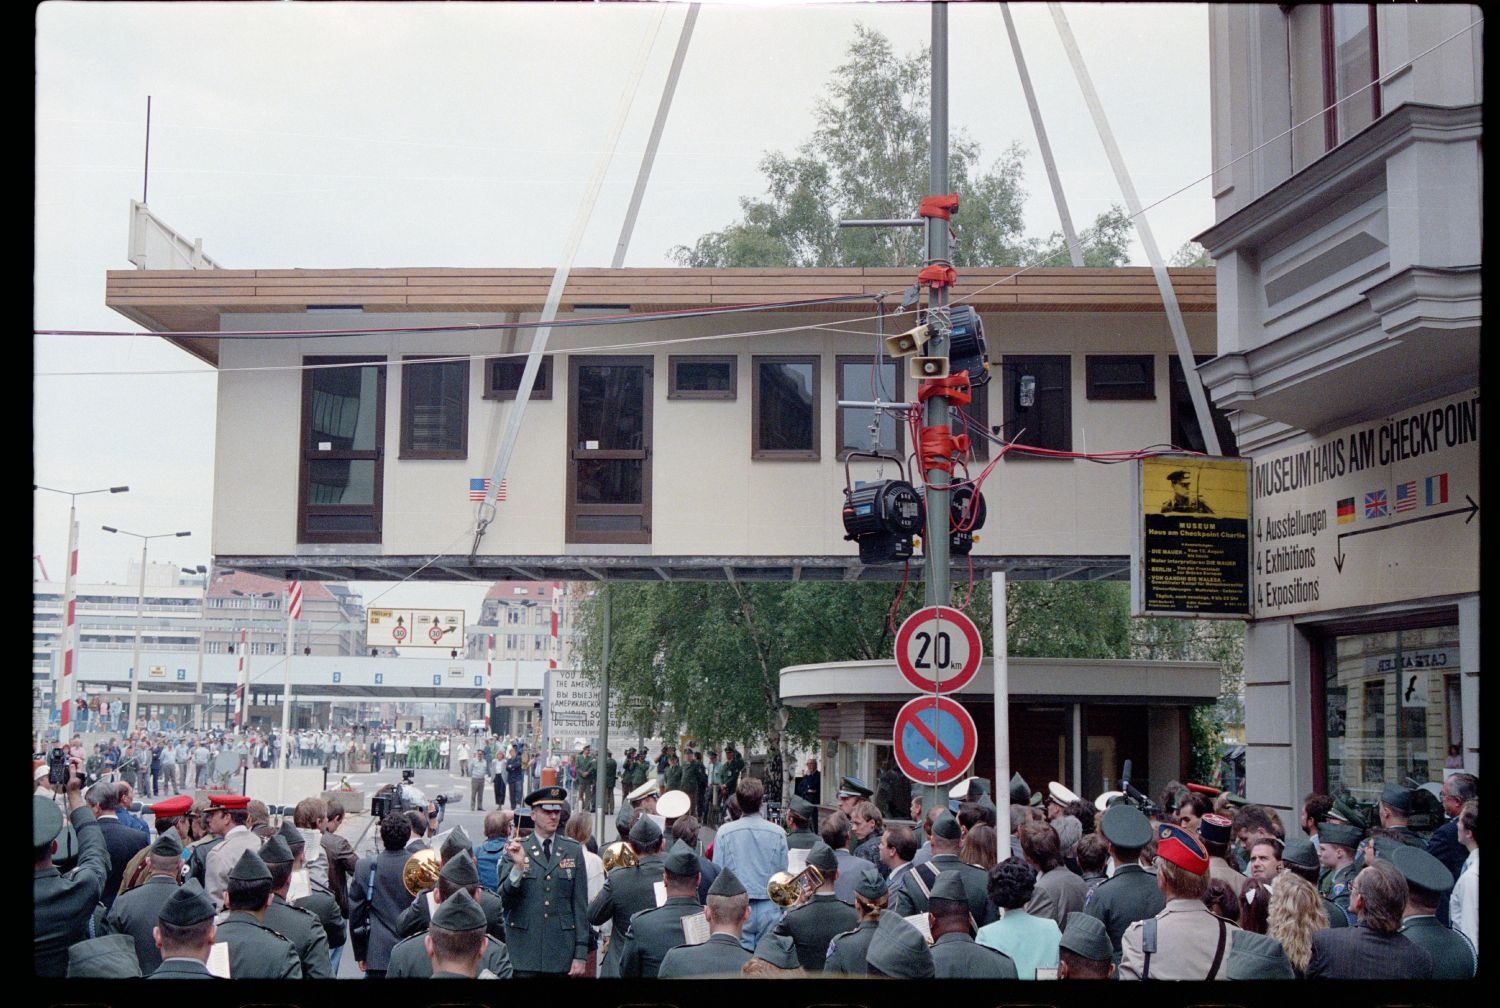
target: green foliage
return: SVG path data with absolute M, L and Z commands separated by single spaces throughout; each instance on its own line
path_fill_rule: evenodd
M 1195 241 L 1187 241 L 1172 255 L 1169 265 L 1180 267 L 1205 267 L 1213 265 L 1204 248 Z
M 1009 652 L 1014 657 L 1062 657 L 1096 659 L 1123 657 L 1129 653 L 1130 618 L 1128 585 L 1121 583 L 1080 582 L 1014 582 L 1007 588 L 1007 608 Z
M 899 58 L 884 35 L 860 26 L 843 62 L 828 83 L 829 97 L 817 104 L 818 127 L 794 157 L 769 152 L 758 165 L 766 180 L 766 197 L 740 199 L 742 219 L 672 251 L 677 262 L 690 267 L 866 267 L 919 265 L 925 254 L 922 228 L 837 228 L 837 220 L 911 218 L 930 189 L 930 61 L 927 49 Z M 960 210 L 953 222 L 956 238 L 951 255 L 956 265 L 1070 264 L 1059 234 L 1042 241 L 1023 238 L 1022 148 L 1013 143 L 986 172 L 979 167 L 980 147 L 960 129 L 950 131 L 949 190 L 960 194 Z M 1125 261 L 1128 221 L 1117 207 L 1102 215 L 1083 237 L 1085 262 L 1092 266 L 1119 266 Z

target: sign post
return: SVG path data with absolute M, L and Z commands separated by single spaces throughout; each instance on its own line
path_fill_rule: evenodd
M 963 612 L 944 605 L 930 605 L 913 613 L 901 624 L 894 642 L 895 661 L 905 680 L 923 694 L 903 705 L 894 723 L 894 757 L 900 770 L 915 783 L 935 789 L 962 778 L 977 756 L 977 728 L 971 714 L 948 695 L 973 681 L 983 657 L 982 641 L 975 623 Z

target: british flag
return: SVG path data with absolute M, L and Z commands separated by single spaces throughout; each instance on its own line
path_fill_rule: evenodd
M 1383 489 L 1367 492 L 1364 496 L 1364 514 L 1367 519 L 1384 517 L 1389 514 L 1387 492 Z
M 1394 510 L 1398 513 L 1415 510 L 1417 506 L 1417 482 L 1413 480 L 1396 485 L 1394 500 Z

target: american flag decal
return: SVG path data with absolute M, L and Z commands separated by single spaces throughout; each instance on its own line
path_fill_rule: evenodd
M 1364 496 L 1364 514 L 1367 519 L 1387 516 L 1388 512 L 1387 492 L 1383 489 L 1367 492 Z
M 484 500 L 492 482 L 490 478 L 470 478 L 469 483 L 469 500 L 477 502 Z M 507 491 L 506 480 L 502 480 L 496 496 L 497 501 L 505 501 Z
M 1404 483 L 1398 484 L 1395 490 L 1394 509 L 1397 513 L 1415 510 L 1417 503 L 1417 496 L 1416 481 L 1412 480 Z

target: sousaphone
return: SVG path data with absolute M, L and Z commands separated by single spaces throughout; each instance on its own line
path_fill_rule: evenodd
M 439 853 L 429 848 L 425 848 L 414 853 L 405 861 L 402 871 L 402 882 L 407 891 L 414 896 L 436 885 L 441 868 Z

